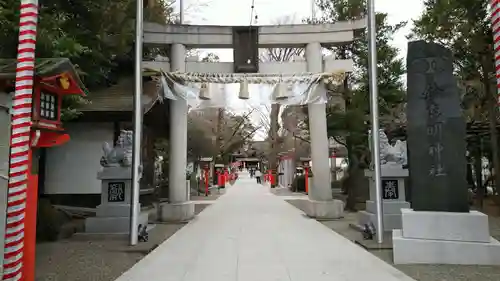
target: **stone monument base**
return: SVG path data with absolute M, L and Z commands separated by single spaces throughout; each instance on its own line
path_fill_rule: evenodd
M 195 215 L 195 204 L 191 201 L 186 202 L 178 203 L 167 203 L 167 202 L 159 204 L 159 221 L 166 222 L 181 222 L 191 220 Z
M 344 207 L 344 202 L 340 200 L 333 199 L 328 201 L 321 201 L 309 200 L 307 209 L 306 213 L 309 217 L 317 219 L 338 219 L 343 217 Z
M 402 209 L 402 229 L 393 230 L 393 251 L 395 264 L 450 264 L 473 265 L 500 265 L 500 242 L 491 237 L 489 233 L 488 217 L 480 212 L 472 211 L 468 213 L 432 212 L 414 211 L 410 209 Z
M 384 227 L 384 231 L 391 231 L 394 229 L 401 229 L 402 225 L 401 218 L 401 209 L 410 208 L 410 203 L 405 201 L 383 201 L 383 212 L 384 214 L 383 219 Z M 358 224 L 362 227 L 366 224 L 372 223 L 376 227 L 377 223 L 376 222 L 376 205 L 375 201 L 367 200 L 366 203 L 366 210 L 358 212 Z
M 85 232 L 91 234 L 130 234 L 130 216 L 97 216 L 95 217 L 90 217 L 85 220 Z M 148 212 L 139 212 L 138 223 L 140 225 L 148 225 Z

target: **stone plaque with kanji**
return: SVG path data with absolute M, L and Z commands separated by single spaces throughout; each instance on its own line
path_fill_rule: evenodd
M 399 189 L 398 180 L 394 180 L 390 179 L 391 180 L 382 180 L 382 187 L 383 195 L 382 193 L 383 199 L 393 200 L 398 199 L 399 199 Z
M 125 182 L 109 182 L 108 185 L 108 202 L 124 202 L 125 200 Z

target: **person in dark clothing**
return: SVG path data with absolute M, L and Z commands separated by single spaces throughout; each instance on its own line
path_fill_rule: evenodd
M 260 170 L 256 170 L 255 172 L 255 176 L 258 184 L 262 184 L 262 172 L 261 174 Z

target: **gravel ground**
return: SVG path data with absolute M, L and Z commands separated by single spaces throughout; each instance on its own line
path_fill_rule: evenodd
M 500 266 L 474 266 L 452 265 L 394 265 L 392 261 L 392 250 L 370 250 L 370 252 L 403 272 L 418 281 L 496 281 L 500 280 Z M 352 241 L 362 239 L 361 234 L 348 225 L 357 221 L 357 217 L 356 213 L 347 213 L 343 219 L 331 221 L 321 221 L 321 223 Z M 495 238 L 500 240 L 500 217 L 490 217 L 490 234 Z M 305 210 L 307 200 L 286 200 L 292 205 L 302 210 Z
M 149 233 L 149 241 L 132 247 L 128 246 L 128 240 L 122 236 L 117 236 L 109 235 L 105 237 L 92 235 L 76 235 L 71 238 L 51 243 L 41 243 L 37 245 L 36 256 L 36 281 L 113 281 L 140 260 L 157 246 L 167 239 L 184 226 L 186 224 L 158 224 Z M 210 204 L 196 204 L 196 213 L 198 214 Z M 220 195 L 218 194 L 207 197 L 203 196 L 202 200 L 216 200 Z M 200 198 L 191 198 L 197 202 Z
M 113 281 L 140 260 L 158 245 L 167 239 L 186 224 L 158 224 L 150 233 L 150 238 L 148 242 L 140 244 L 134 247 L 128 247 L 126 239 L 109 236 L 105 238 L 99 238 L 82 235 L 78 235 L 71 238 L 52 243 L 44 243 L 37 245 L 37 264 L 36 281 Z M 370 252 L 418 281 L 500 281 L 500 266 L 470 266 L 448 265 L 392 265 L 392 250 L 371 250 Z M 361 239 L 361 234 L 350 227 L 349 224 L 356 222 L 356 213 L 347 213 L 344 219 L 332 221 L 322 221 L 321 223 L 352 241 Z M 209 205 L 199 201 L 216 200 L 222 194 L 214 194 L 207 197 L 203 196 L 192 196 L 191 200 L 202 203 L 195 206 L 197 214 Z M 500 240 L 500 217 L 490 217 L 491 235 Z M 307 201 L 298 198 L 293 200 L 286 200 L 291 204 L 304 211 Z M 284 189 L 276 189 L 272 192 L 280 196 L 303 196 L 300 194 L 294 194 Z
M 206 196 L 204 194 L 196 195 L 191 195 L 190 198 L 193 201 L 212 201 L 217 199 L 225 193 L 226 189 L 219 189 L 221 190 L 214 189 L 210 195 Z

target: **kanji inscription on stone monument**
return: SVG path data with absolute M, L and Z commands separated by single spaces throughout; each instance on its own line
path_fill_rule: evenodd
M 125 200 L 125 183 L 123 182 L 110 182 L 108 185 L 108 202 L 124 202 Z
M 409 42 L 407 61 L 407 81 L 408 85 L 407 98 L 407 139 L 409 154 L 409 167 L 412 208 L 417 211 L 434 211 L 465 212 L 469 211 L 467 187 L 465 176 L 466 161 L 465 159 L 466 145 L 465 141 L 466 133 L 465 123 L 462 112 L 457 84 L 453 74 L 453 61 L 451 52 L 442 46 L 434 43 L 429 43 L 422 41 Z
M 383 194 L 383 199 L 388 199 L 390 200 L 399 199 L 399 194 L 398 187 L 399 189 L 398 180 L 394 180 L 390 179 L 391 180 L 382 180 Z

